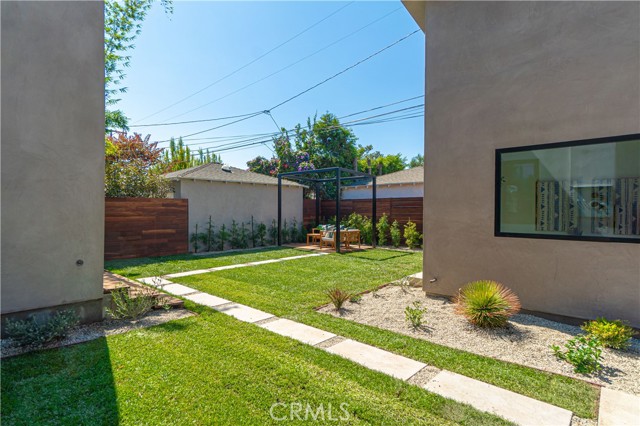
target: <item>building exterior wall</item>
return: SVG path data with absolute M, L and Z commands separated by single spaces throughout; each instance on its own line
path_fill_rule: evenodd
M 228 228 L 234 219 L 239 225 L 242 221 L 249 224 L 253 215 L 255 225 L 262 222 L 269 226 L 273 220 L 277 220 L 277 185 L 269 185 L 229 183 L 181 179 L 175 186 L 174 198 L 185 198 L 189 200 L 189 233 L 193 233 L 197 222 L 200 232 L 208 221 L 210 214 L 217 229 L 224 223 Z M 282 186 L 282 220 L 290 224 L 294 218 L 300 226 L 303 222 L 303 202 L 302 187 Z
M 423 197 L 424 191 L 424 187 L 423 183 L 415 183 L 417 184 L 383 185 L 378 185 L 376 189 L 376 198 L 406 198 Z M 342 193 L 342 199 L 346 200 L 361 199 L 372 199 L 372 192 L 371 187 L 354 187 L 352 188 L 345 188 Z
M 425 168 L 425 255 L 424 259 L 425 291 L 452 296 L 466 282 L 479 279 L 494 279 L 510 287 L 518 294 L 525 309 L 578 318 L 593 318 L 600 315 L 626 320 L 636 327 L 640 326 L 640 244 L 494 237 L 495 149 L 639 133 L 640 127 L 640 2 L 426 2 L 425 22 L 420 24 L 426 32 L 426 90 L 425 157 L 429 159 L 429 167 Z
M 2 179 L 2 260 L 1 270 L 2 292 L 1 311 L 3 316 L 63 306 L 74 307 L 85 320 L 102 319 L 103 230 L 104 226 L 104 97 L 103 2 L 21 2 L 3 1 L 1 5 L 2 141 L 1 175 Z

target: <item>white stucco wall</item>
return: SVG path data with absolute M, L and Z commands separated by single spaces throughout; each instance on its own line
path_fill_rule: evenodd
M 15 2 L 3 1 L 1 6 L 2 142 L 2 248 L 1 280 L 2 284 L 1 311 L 3 316 L 67 306 L 75 308 L 83 320 L 102 319 L 102 292 L 104 209 L 104 102 L 103 3 L 98 1 Z
M 199 228 L 207 223 L 210 215 L 217 229 L 224 223 L 228 228 L 232 221 L 250 223 L 252 215 L 256 224 L 264 222 L 268 227 L 272 220 L 277 219 L 277 186 L 273 185 L 232 183 L 185 180 L 174 182 L 175 189 L 174 198 L 185 198 L 189 200 L 189 233 L 194 232 L 196 222 Z M 303 214 L 303 196 L 301 187 L 282 186 L 282 221 L 286 219 L 288 224 L 295 218 L 298 224 L 302 224 Z
M 377 185 L 377 198 L 404 198 L 423 197 L 424 191 L 424 183 L 417 183 L 415 184 L 389 185 Z M 359 186 L 361 187 L 344 188 L 342 194 L 342 199 L 346 200 L 359 199 L 372 199 L 372 191 L 370 187 Z

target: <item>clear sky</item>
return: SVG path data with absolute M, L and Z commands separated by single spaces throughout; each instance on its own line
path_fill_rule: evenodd
M 355 2 L 228 2 L 210 1 L 190 2 L 174 1 L 174 14 L 167 16 L 159 3 L 152 8 L 136 44 L 124 84 L 128 89 L 117 106 L 130 118 L 130 124 L 152 124 L 235 116 L 266 110 L 352 65 L 418 29 L 417 25 L 399 1 Z M 424 94 L 424 33 L 418 32 L 405 40 L 328 82 L 273 110 L 272 116 L 279 126 L 289 129 L 311 116 L 329 111 L 340 117 Z M 384 153 L 401 153 L 408 158 L 423 152 L 423 117 L 352 127 L 361 144 L 370 145 Z M 267 115 L 261 115 L 184 139 L 192 148 L 230 148 L 229 143 L 244 140 L 233 136 L 262 134 L 277 131 L 276 123 Z M 132 131 L 150 135 L 154 142 L 187 135 L 231 122 L 236 119 L 166 126 L 132 127 Z M 220 152 L 225 163 L 244 168 L 247 160 L 259 155 L 269 158 L 272 154 L 267 145 L 252 146 Z M 423 97 L 406 102 L 341 120 L 356 120 L 423 103 Z M 324 19 L 314 27 L 227 78 L 222 78 Z M 400 112 L 379 118 L 407 116 L 421 109 Z M 173 106 L 165 108 L 210 85 L 207 89 Z M 249 87 L 243 87 L 265 78 Z

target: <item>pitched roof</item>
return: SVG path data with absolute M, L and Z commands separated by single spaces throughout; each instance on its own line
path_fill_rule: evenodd
M 424 183 L 424 167 L 422 166 L 416 167 L 402 170 L 397 172 L 391 173 L 377 177 L 376 182 L 377 185 L 396 185 L 405 184 Z M 369 184 L 365 186 L 371 186 Z
M 167 179 L 175 180 L 186 179 L 221 182 L 248 183 L 255 184 L 274 185 L 278 185 L 278 179 L 273 177 L 229 166 L 225 166 L 225 170 L 223 170 L 223 165 L 218 163 L 209 163 L 182 170 L 171 172 L 164 175 Z M 282 179 L 282 186 L 305 187 L 295 182 Z

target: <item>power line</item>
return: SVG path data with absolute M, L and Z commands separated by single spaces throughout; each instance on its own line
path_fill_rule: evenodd
M 141 124 L 129 125 L 129 127 L 146 127 L 165 126 L 172 125 L 189 124 L 203 122 L 217 121 L 222 120 L 243 117 L 247 116 L 262 113 L 260 111 L 244 114 L 232 116 L 213 118 L 206 119 L 185 121 L 168 123 Z
M 316 88 L 339 76 L 363 63 L 371 59 L 394 46 L 400 43 L 415 34 L 421 31 L 421 29 L 418 29 L 403 37 L 389 45 L 383 48 L 363 59 L 348 67 L 326 79 L 281 102 L 277 104 L 270 108 L 269 107 L 269 111 L 273 110 L 291 101 Z
M 363 59 L 357 62 L 333 75 L 293 96 L 268 109 L 226 124 L 186 135 L 182 135 L 179 137 L 186 137 L 204 133 L 213 130 L 255 117 L 261 114 L 268 114 L 273 110 L 287 103 L 332 80 L 363 63 L 373 58 L 400 43 L 413 35 L 421 31 L 421 29 L 418 29 L 401 38 Z M 160 141 L 161 142 L 166 142 L 170 140 Z
M 227 98 L 248 88 L 288 69 L 308 59 L 329 48 L 350 37 L 374 24 L 382 20 L 401 9 L 403 9 L 400 7 L 370 22 L 356 30 L 350 33 L 312 53 L 284 67 L 246 85 L 224 95 L 213 100 L 200 105 L 185 112 L 171 117 L 166 120 L 174 119 L 194 112 L 219 101 Z
M 224 80 L 249 66 L 297 38 L 307 32 L 354 3 L 353 1 L 341 7 L 305 29 L 256 58 L 222 77 L 214 82 L 171 104 L 139 120 L 142 121 L 158 114 L 174 106 L 179 104 L 204 91 Z

